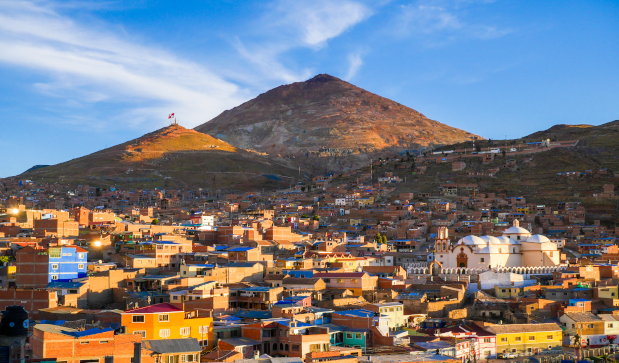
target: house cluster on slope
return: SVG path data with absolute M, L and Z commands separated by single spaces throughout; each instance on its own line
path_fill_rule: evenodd
M 337 186 L 332 183 L 332 175 L 285 191 L 220 195 L 207 190 L 128 190 L 41 184 L 25 181 L 2 181 L 0 197 L 0 305 L 3 311 L 0 346 L 7 345 L 13 360 L 94 363 L 112 362 L 131 363 L 139 356 L 141 362 L 165 363 L 242 361 L 267 363 L 336 361 L 346 363 L 369 360 L 389 362 L 458 362 L 503 357 L 576 355 L 596 347 L 612 347 L 619 332 L 619 247 L 616 240 L 619 229 L 603 220 L 589 220 L 585 206 L 569 202 L 547 205 L 530 204 L 523 198 L 497 193 L 479 193 L 475 186 L 442 186 L 435 195 L 395 192 L 391 178 L 372 185 L 368 175 Z

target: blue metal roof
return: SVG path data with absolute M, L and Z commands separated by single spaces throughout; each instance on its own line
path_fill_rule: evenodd
M 76 337 L 82 337 L 92 335 L 113 331 L 113 329 L 109 328 L 100 329 L 98 328 L 93 328 L 88 330 L 73 332 L 66 332 L 65 334 Z
M 235 247 L 237 248 L 233 248 L 226 250 L 229 252 L 243 252 L 248 251 L 254 249 L 254 247 Z

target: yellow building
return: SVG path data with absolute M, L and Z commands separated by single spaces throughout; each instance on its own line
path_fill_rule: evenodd
M 496 335 L 497 353 L 530 353 L 537 354 L 546 351 L 562 351 L 562 329 L 557 323 L 545 323 L 541 324 L 516 324 L 494 325 L 485 329 Z
M 122 313 L 121 323 L 125 328 L 125 332 L 131 334 L 141 334 L 144 340 L 196 338 L 202 347 L 211 349 L 213 345 L 213 319 L 210 317 L 200 317 L 194 312 L 186 312 L 174 305 L 167 303 L 161 303 L 140 308 L 129 310 Z
M 499 285 L 495 285 L 495 296 L 498 298 L 511 298 L 521 296 L 523 295 L 523 288 L 521 287 L 507 286 Z

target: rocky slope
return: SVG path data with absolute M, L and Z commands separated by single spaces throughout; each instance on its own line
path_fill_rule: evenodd
M 231 110 L 226 111 L 195 129 L 226 141 L 233 145 L 275 155 L 298 157 L 312 155 L 326 157 L 365 156 L 430 146 L 449 144 L 472 140 L 475 135 L 429 119 L 417 111 L 326 74 L 321 74 L 307 81 L 277 87 Z
M 109 186 L 120 185 L 137 188 L 172 187 L 200 187 L 214 190 L 243 190 L 274 189 L 278 187 L 288 187 L 298 175 L 298 171 L 282 159 L 275 160 L 259 153 L 238 148 L 215 138 L 178 125 L 171 125 L 128 142 L 79 158 L 60 164 L 27 171 L 19 177 L 41 181 L 60 182 L 72 184 L 79 183 L 101 186 Z

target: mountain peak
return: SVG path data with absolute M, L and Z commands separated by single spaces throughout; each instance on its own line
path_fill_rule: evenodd
M 356 155 L 363 159 L 374 153 L 389 153 L 420 148 L 431 145 L 443 145 L 473 140 L 475 135 L 429 119 L 419 112 L 393 101 L 367 91 L 328 74 L 318 74 L 309 80 L 280 86 L 264 93 L 254 99 L 221 114 L 212 120 L 195 128 L 196 130 L 224 140 L 239 148 L 251 149 L 270 154 L 294 157 L 315 155 L 322 156 L 349 156 Z
M 326 74 L 319 74 L 310 79 L 306 81 L 307 83 L 314 82 L 329 82 L 338 81 L 343 82 L 342 80 L 338 78 L 325 73 Z

